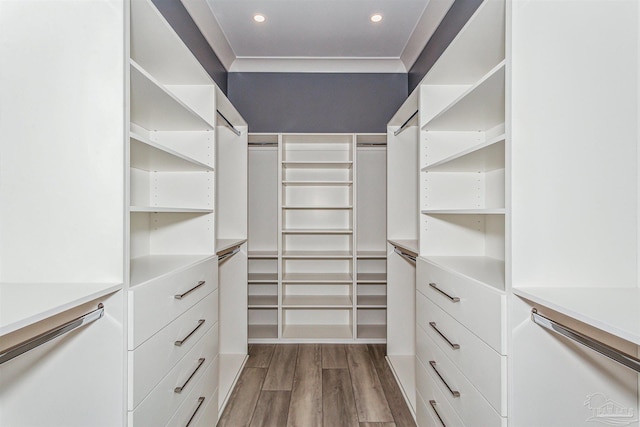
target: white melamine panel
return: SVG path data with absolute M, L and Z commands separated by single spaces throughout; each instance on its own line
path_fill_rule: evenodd
M 186 399 L 188 395 L 202 377 L 207 369 L 218 356 L 217 352 L 218 346 L 217 334 L 206 334 L 196 344 L 177 364 L 136 408 L 128 413 L 129 424 L 137 426 L 150 426 L 165 425 Z M 184 387 L 181 392 L 174 391 L 178 387 Z
M 330 308 L 341 307 L 352 308 L 353 302 L 350 295 L 330 295 L 324 292 L 320 295 L 292 295 L 284 294 L 282 300 L 282 308 Z
M 148 171 L 212 171 L 213 167 L 173 149 L 163 145 L 142 135 L 132 132 L 130 134 L 130 166 L 133 168 Z M 187 132 L 182 133 L 187 135 Z
M 146 283 L 138 285 L 129 292 L 129 349 L 132 350 L 138 346 L 156 332 L 198 302 L 217 287 L 217 264 L 215 259 L 211 259 L 180 271 L 175 271 Z M 176 299 L 174 295 L 181 295 L 186 293 L 192 291 L 180 299 Z
M 278 298 L 277 294 L 264 295 L 266 294 L 250 294 L 248 297 L 248 308 L 277 308 L 278 302 Z M 251 291 L 256 286 L 252 286 L 248 289 Z M 272 290 L 278 290 L 274 285 Z
M 426 403 L 420 394 L 421 393 L 417 393 L 417 402 L 416 419 L 416 423 L 418 427 L 442 427 L 442 422 L 434 412 L 432 416 L 432 412 L 439 409 L 437 401 L 430 399 L 434 406 L 431 406 L 431 410 L 427 408 L 427 405 L 431 405 L 431 403 Z
M 156 8 L 150 0 L 131 0 L 131 22 L 130 41 L 131 57 L 144 67 L 164 84 L 193 85 L 205 85 L 212 84 L 211 78 L 162 15 Z
M 353 202 L 352 187 L 348 185 L 335 186 L 317 185 L 303 185 L 290 186 L 288 185 L 283 187 L 282 194 L 283 207 L 291 206 L 295 207 L 299 206 L 312 207 L 351 207 Z
M 256 326 L 260 325 L 265 326 L 273 325 L 277 326 L 277 307 L 275 308 L 250 308 L 248 313 L 249 327 L 249 338 L 255 338 L 257 337 L 251 334 L 252 326 Z M 275 336 L 277 337 L 277 327 Z M 277 304 L 277 297 L 276 302 Z
M 349 134 L 302 134 L 300 135 L 291 134 L 282 136 L 283 152 L 282 162 L 339 162 L 342 164 L 353 161 L 353 135 Z
M 505 170 L 503 168 L 485 172 L 423 172 L 421 184 L 425 187 L 421 195 L 421 209 L 428 211 L 436 210 L 481 209 L 505 209 Z
M 256 279 L 258 274 L 262 275 L 266 275 L 271 274 L 275 276 L 272 281 L 277 281 L 277 272 L 278 270 L 277 257 L 271 259 L 263 258 L 254 258 L 254 255 L 250 254 L 248 259 L 249 281 Z
M 386 257 L 386 251 L 384 259 L 369 259 L 357 258 L 357 267 L 358 277 L 359 281 L 363 276 L 362 275 L 373 274 L 382 274 L 386 275 L 387 262 Z
M 387 163 L 387 239 L 418 239 L 418 212 L 419 208 L 418 195 L 418 151 L 420 130 L 416 125 L 405 128 L 398 136 L 393 136 L 395 128 L 390 127 L 388 132 Z
M 500 415 L 507 416 L 507 358 L 499 354 L 426 297 L 419 292 L 416 292 L 416 302 L 417 324 L 425 333 L 471 382 Z M 451 345 L 457 345 L 458 349 Z
M 214 106 L 215 106 L 215 86 L 211 85 L 169 85 L 165 84 L 164 87 L 171 93 L 187 105 L 199 115 L 206 118 L 208 117 L 212 117 L 216 114 Z
M 132 411 L 166 374 L 196 343 L 203 335 L 212 334 L 218 336 L 218 292 L 215 290 L 186 312 L 177 318 L 133 351 L 128 352 L 129 387 L 128 394 L 128 409 Z M 183 344 L 177 346 L 175 342 L 185 340 Z
M 506 297 L 504 293 L 484 284 L 475 282 L 454 272 L 447 271 L 429 262 L 428 259 L 418 258 L 417 266 L 416 289 L 469 329 L 492 348 L 502 354 L 506 354 Z M 455 302 L 450 298 L 460 298 Z
M 348 182 L 353 180 L 352 171 L 353 173 L 352 163 L 307 163 L 296 163 L 291 162 L 287 163 L 283 163 L 282 174 L 283 172 L 283 181 L 316 181 L 339 182 Z
M 325 272 L 321 273 L 283 273 L 282 282 L 285 283 L 316 283 L 320 284 L 325 283 L 351 283 L 353 279 L 352 275 L 348 273 L 328 273 Z
M 350 229 L 353 222 L 353 215 L 350 209 L 339 210 L 335 209 L 331 210 L 323 209 L 314 210 L 307 209 L 303 210 L 283 210 L 283 224 L 285 224 L 287 229 Z
M 173 416 L 166 425 L 166 427 L 182 427 L 192 425 L 203 425 L 214 426 L 217 421 L 217 394 L 216 394 L 218 382 L 219 358 L 216 358 L 206 370 L 198 382 L 194 384 L 193 388 L 180 407 L 178 408 Z M 215 410 L 207 410 L 213 400 Z
M 220 416 L 222 413 L 230 396 L 234 386 L 239 377 L 248 356 L 245 352 L 244 354 L 220 354 L 219 369 L 218 407 L 218 415 Z
M 444 424 L 446 426 L 458 426 L 463 427 L 465 425 L 444 395 L 445 391 L 441 390 L 434 379 L 430 376 L 422 362 L 416 356 L 416 391 L 418 408 L 417 409 L 421 422 L 425 415 L 421 412 L 425 411 L 440 421 L 434 425 L 440 427 Z M 420 423 L 418 427 L 424 427 Z M 430 402 L 434 402 L 432 407 Z
M 638 34 L 639 28 L 638 1 L 558 2 L 514 2 L 512 10 L 512 187 L 513 287 L 535 286 L 600 287 L 604 283 L 617 287 L 636 287 L 638 282 L 637 242 L 638 216 L 638 75 L 640 52 Z M 593 30 L 594 21 L 599 23 L 598 35 Z
M 283 251 L 282 256 L 283 259 L 350 259 L 353 257 L 353 253 L 350 251 L 323 251 L 291 250 Z
M 249 185 L 248 202 L 248 248 L 250 257 L 254 256 L 254 251 L 274 251 L 277 258 L 278 236 L 278 155 L 277 147 L 254 147 L 250 146 L 248 154 L 248 181 Z M 254 271 L 250 260 L 249 270 Z
M 312 274 L 335 273 L 340 273 L 352 275 L 352 259 L 339 259 L 335 260 L 331 259 L 287 259 L 282 261 L 282 268 L 284 273 L 299 274 L 309 273 Z
M 420 326 L 416 331 L 416 351 L 417 359 L 427 373 L 451 406 L 466 425 L 493 426 L 506 426 L 507 422 L 489 403 L 486 399 L 477 389 L 459 370 L 456 366 L 424 331 Z M 418 378 L 417 383 L 418 390 L 421 390 L 420 369 L 417 369 Z M 452 395 L 457 391 L 459 396 Z M 502 381 L 501 377 L 495 380 Z
M 123 295 L 121 291 L 112 295 L 88 302 L 35 325 L 29 326 L 20 331 L 25 337 L 33 337 L 46 330 L 63 324 L 96 309 L 98 303 L 104 304 L 104 316 L 94 322 L 70 332 L 0 365 L 0 421 L 3 426 L 68 426 L 72 427 L 99 426 L 109 427 L 122 425 L 123 414 L 125 410 L 122 395 L 125 385 L 123 381 L 124 364 L 123 353 Z M 1 338 L 2 347 L 12 341 L 6 335 Z
M 316 234 L 283 234 L 283 238 L 282 247 L 283 251 L 293 250 L 297 251 L 302 250 L 342 251 L 352 251 L 352 236 L 350 233 L 338 234 L 329 234 L 320 233 Z
M 149 131 L 139 127 L 132 123 L 131 125 L 132 131 L 147 136 L 153 142 L 206 165 L 212 170 L 214 166 L 214 146 L 215 132 L 212 130 L 199 131 L 199 130 L 174 131 Z
M 0 269 L 2 282 L 102 282 L 121 283 L 123 275 L 124 198 L 124 152 L 122 147 L 125 128 L 123 111 L 125 78 L 123 56 L 124 34 L 124 8 L 121 1 L 102 0 L 89 2 L 58 1 L 52 2 L 2 2 L 0 17 L 0 56 L 5 64 L 12 64 L 0 70 L 0 91 L 3 101 L 0 105 L 0 183 Z
M 357 172 L 356 202 L 357 210 L 356 224 L 358 229 L 356 246 L 358 253 L 376 250 L 384 253 L 386 245 L 386 207 L 387 197 L 386 192 L 387 186 L 386 179 L 387 175 L 386 164 L 386 148 L 370 147 L 358 147 L 356 152 Z
M 510 391 L 511 403 L 510 416 L 512 425 L 542 425 L 552 427 L 577 426 L 594 424 L 638 426 L 638 374 L 631 370 L 573 341 L 540 327 L 531 321 L 531 308 L 535 306 L 515 297 L 511 301 L 511 310 L 513 330 L 510 363 L 511 387 Z M 541 314 L 631 354 L 636 354 L 637 346 L 603 333 L 560 314 L 538 307 Z
M 362 284 L 359 282 L 357 288 L 358 302 L 370 297 L 373 298 L 384 298 L 386 307 L 386 284 Z
M 388 309 L 387 330 L 387 355 L 396 355 L 413 356 L 415 352 L 414 334 L 415 328 L 415 305 L 416 265 L 410 261 L 394 252 L 394 247 L 389 244 L 387 255 L 387 305 Z
M 195 427 L 206 427 L 216 425 L 219 419 L 218 405 L 219 397 L 219 389 L 216 389 L 213 394 L 209 402 L 206 406 L 202 415 L 197 419 L 197 423 Z
M 415 384 L 416 373 L 415 371 L 416 365 L 415 354 L 409 355 L 387 355 L 386 359 L 401 390 L 408 405 L 410 410 L 415 418 L 416 398 L 416 389 Z
M 438 133 L 424 132 L 426 166 L 421 170 L 429 172 L 487 172 L 505 168 L 505 136 L 503 134 L 485 139 L 478 138 L 479 143 L 473 145 L 450 153 L 440 160 L 435 161 L 431 158 L 434 151 L 437 151 L 438 141 L 442 139 L 446 140 L 448 132 L 436 132 Z
M 246 308 L 248 303 L 247 284 L 247 265 L 246 244 L 243 244 L 239 252 L 219 262 L 218 271 L 219 275 L 220 309 L 219 315 L 220 329 L 220 353 L 247 355 L 247 315 Z
M 130 174 L 130 202 L 132 207 L 154 207 L 184 209 L 205 209 L 213 211 L 214 205 L 213 194 L 214 180 L 214 173 L 210 172 L 149 172 L 139 169 L 132 168 Z

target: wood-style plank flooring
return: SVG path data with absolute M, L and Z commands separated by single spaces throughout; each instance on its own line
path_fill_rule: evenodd
M 391 371 L 385 361 L 385 345 L 299 344 L 255 344 L 249 346 L 249 358 L 218 424 L 221 427 L 415 427 L 414 421 Z

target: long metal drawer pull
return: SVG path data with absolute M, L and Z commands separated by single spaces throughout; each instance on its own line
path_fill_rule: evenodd
M 38 335 L 9 348 L 0 353 L 0 365 L 35 348 L 48 342 L 53 339 L 80 327 L 93 322 L 101 318 L 104 313 L 104 306 L 100 302 L 97 309 L 57 327 L 51 329 Z
M 438 371 L 436 367 L 436 362 L 434 361 L 429 361 L 429 363 L 436 374 L 444 384 L 452 395 L 455 397 L 460 397 L 460 392 L 456 390 L 453 390 L 448 384 Z
M 198 329 L 205 323 L 205 319 L 200 319 L 197 326 L 186 336 L 181 340 L 175 341 L 174 344 L 176 346 L 182 346 Z
M 196 290 L 202 286 L 204 286 L 206 282 L 207 281 L 199 281 L 197 285 L 189 290 L 182 294 L 178 294 L 174 295 L 174 298 L 179 300 L 183 299 L 183 298 Z
M 440 423 L 443 427 L 446 427 L 446 425 L 438 412 L 436 406 L 437 406 L 437 402 L 434 400 L 429 400 L 429 403 L 436 415 Z
M 452 342 L 437 328 L 437 324 L 434 322 L 429 322 L 430 327 L 435 330 L 453 349 L 458 350 L 460 347 L 460 345 Z
M 232 250 L 223 254 L 218 257 L 218 262 L 223 261 L 223 260 L 232 256 L 236 254 L 240 251 L 240 247 L 238 246 Z
M 188 427 L 191 423 L 205 400 L 205 398 L 206 397 L 202 396 L 198 398 L 198 404 L 195 410 L 192 414 L 185 426 L 186 427 Z
M 456 303 L 460 301 L 460 298 L 458 297 L 453 297 L 448 294 L 440 289 L 438 287 L 435 283 L 429 283 L 429 286 L 436 290 L 438 292 L 446 297 L 452 302 Z
M 403 251 L 397 247 L 394 247 L 394 252 L 399 255 L 408 260 L 414 263 L 416 262 L 416 257 Z
M 198 361 L 198 365 L 196 368 L 187 379 L 182 386 L 175 387 L 174 392 L 177 393 L 181 393 L 200 368 L 201 368 L 205 361 L 205 358 L 200 358 Z
M 622 352 L 614 348 L 591 337 L 585 335 L 540 314 L 534 308 L 531 313 L 532 321 L 541 326 L 573 340 L 621 364 L 635 371 L 640 373 L 640 359 Z

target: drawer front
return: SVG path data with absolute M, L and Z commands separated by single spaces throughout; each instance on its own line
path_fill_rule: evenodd
M 129 350 L 132 350 L 198 302 L 207 295 L 217 288 L 217 260 L 210 259 L 185 270 L 173 273 L 132 289 L 129 293 L 129 317 L 130 321 L 129 340 Z M 175 296 L 182 296 L 180 299 Z M 203 282 L 202 286 L 197 286 Z
M 426 334 L 420 326 L 416 332 L 416 344 L 418 361 L 416 365 L 420 363 L 448 402 L 465 424 L 472 426 L 481 426 L 486 427 L 506 425 L 506 418 L 501 417 L 481 394 L 455 366 Z M 455 397 L 454 393 L 459 393 Z
M 423 294 L 465 326 L 494 349 L 501 354 L 506 355 L 506 296 L 501 292 L 444 270 L 418 257 L 417 264 L 417 276 L 416 287 Z M 453 302 L 451 298 L 460 298 Z
M 134 350 L 128 352 L 129 360 L 129 410 L 135 408 L 176 363 L 184 357 L 204 335 L 214 333 L 211 327 L 218 328 L 218 291 L 217 289 Z M 177 341 L 184 341 L 178 346 Z
M 416 387 L 417 409 L 416 413 L 419 423 L 419 427 L 423 427 L 423 424 L 440 427 L 444 424 L 448 427 L 464 426 L 465 425 L 453 408 L 449 403 L 431 377 L 422 363 L 416 358 Z M 482 424 L 469 424 L 469 426 L 479 426 Z M 430 421 L 435 424 L 429 424 Z
M 435 304 L 419 292 L 416 292 L 417 325 L 438 345 L 440 349 L 483 395 L 496 410 L 503 416 L 507 416 L 507 373 L 507 358 L 499 354 Z
M 212 327 L 212 333 L 206 334 L 162 380 L 151 392 L 129 415 L 129 425 L 135 427 L 158 426 L 164 426 L 171 418 L 203 375 L 209 366 L 217 356 L 218 328 Z M 176 392 L 176 387 L 183 387 L 182 392 Z
M 207 369 L 202 377 L 185 399 L 184 403 L 181 405 L 165 427 L 180 427 L 201 425 L 203 420 L 207 420 L 210 427 L 215 426 L 217 419 L 217 395 L 219 358 L 216 358 Z M 212 419 L 208 411 L 211 402 L 215 402 L 216 412 L 215 410 L 216 418 Z
M 218 421 L 218 390 L 216 389 L 213 395 L 200 418 L 198 419 L 197 424 L 193 427 L 209 427 L 216 426 Z M 191 427 L 192 423 L 189 427 Z

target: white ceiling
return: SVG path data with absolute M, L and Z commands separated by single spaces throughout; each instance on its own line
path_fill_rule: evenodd
M 228 71 L 323 72 L 407 72 L 452 4 L 454 0 L 181 0 L 186 8 Z M 372 23 L 369 16 L 379 12 L 383 17 L 382 22 Z M 256 23 L 252 18 L 258 12 L 266 17 L 265 23 Z

